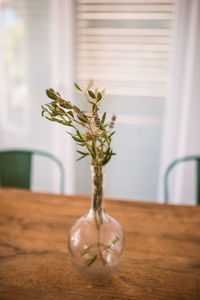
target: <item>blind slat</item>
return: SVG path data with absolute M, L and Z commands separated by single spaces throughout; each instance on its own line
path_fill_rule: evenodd
M 133 44 L 129 43 L 125 44 L 121 44 L 115 43 L 116 44 L 106 43 L 83 43 L 79 45 L 78 49 L 83 50 L 102 50 L 106 51 L 108 50 L 117 51 L 121 50 L 126 51 L 145 51 L 145 52 L 150 51 L 161 52 L 159 51 L 166 52 L 167 52 L 168 48 L 168 45 L 157 44 Z
M 96 38 L 93 36 L 87 35 L 83 35 L 85 36 L 80 35 L 79 38 L 79 43 L 93 43 L 97 41 L 99 43 L 119 43 L 138 44 L 167 44 L 168 46 L 169 40 L 171 38 L 164 36 L 139 36 L 114 36 L 98 36 L 98 38 Z
M 170 13 L 150 13 L 146 12 L 148 13 L 79 13 L 77 14 L 77 18 L 80 20 L 170 20 L 172 17 Z
M 134 59 L 140 59 L 138 58 L 145 59 L 165 59 L 167 60 L 169 58 L 169 54 L 166 52 L 141 52 L 136 51 L 134 52 L 132 51 L 128 52 L 122 51 L 118 51 L 116 48 L 115 51 L 109 50 L 97 50 L 89 51 L 85 50 L 79 51 L 77 53 L 79 57 L 85 57 L 102 58 L 109 58 Z M 166 66 L 167 66 L 167 62 L 166 61 Z
M 155 5 L 139 4 L 136 4 L 132 5 L 118 5 L 120 6 L 112 5 L 79 5 L 77 9 L 79 13 L 80 12 L 90 12 L 88 11 L 97 12 L 114 12 L 112 11 L 119 12 L 125 12 L 123 11 L 130 12 L 130 11 L 137 12 L 170 12 L 172 8 L 172 5 Z
M 78 4 L 98 4 L 105 4 L 103 3 L 110 4 L 122 4 L 125 2 L 121 0 L 77 0 Z M 156 4 L 154 3 L 165 4 L 172 4 L 173 2 L 173 0 L 128 0 L 124 1 L 127 3 L 138 4 L 145 3 L 145 4 L 149 3 Z
M 146 36 L 170 36 L 170 32 L 172 32 L 168 29 L 154 28 L 156 29 L 150 28 L 108 28 L 110 27 L 104 28 L 100 28 L 96 27 L 90 28 L 85 28 L 81 26 L 78 29 L 77 27 L 77 32 L 80 36 L 83 35 L 107 35 L 111 36 L 118 35 L 127 35 Z
M 105 81 L 106 80 L 117 80 L 115 81 L 121 80 L 121 82 L 126 81 L 131 81 L 132 83 L 133 79 L 135 82 L 166 82 L 166 76 L 159 76 L 151 74 L 151 77 L 149 77 L 149 74 L 137 74 L 125 73 L 121 74 L 121 72 L 116 74 L 116 72 L 111 72 L 113 73 L 107 72 L 96 72 L 95 75 L 96 80 L 101 80 L 103 77 Z M 94 72 L 92 71 L 88 71 L 86 72 L 88 73 L 81 77 L 85 79 L 92 78 L 93 78 Z M 122 79 L 123 76 L 123 81 Z

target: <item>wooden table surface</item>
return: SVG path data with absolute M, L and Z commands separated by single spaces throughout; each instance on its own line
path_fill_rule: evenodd
M 111 200 L 106 200 L 107 212 L 121 223 L 124 229 L 126 237 L 125 253 L 120 267 L 113 277 L 112 281 L 102 286 L 90 286 L 82 281 L 70 263 L 67 247 L 67 237 L 70 226 L 81 216 L 87 213 L 90 206 L 90 197 L 76 196 L 61 196 L 50 194 L 34 193 L 30 191 L 0 188 L 0 299 L 21 300 L 39 299 L 43 300 L 70 299 L 143 299 L 147 300 L 156 299 L 200 299 L 200 207 L 174 206 L 149 203 Z

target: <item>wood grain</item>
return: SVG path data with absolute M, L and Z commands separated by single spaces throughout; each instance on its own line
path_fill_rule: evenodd
M 200 207 L 195 207 L 164 205 L 149 203 L 110 200 L 106 200 L 107 212 L 119 221 L 124 229 L 126 237 L 125 253 L 120 268 L 111 281 L 103 286 L 89 286 L 81 280 L 69 261 L 67 246 L 67 237 L 70 226 L 81 216 L 87 213 L 90 206 L 90 197 L 78 196 L 61 196 L 50 194 L 34 193 L 30 191 L 0 188 L 0 299 L 18 300 L 26 300 L 39 299 L 43 300 L 68 299 L 153 299 L 200 299 Z

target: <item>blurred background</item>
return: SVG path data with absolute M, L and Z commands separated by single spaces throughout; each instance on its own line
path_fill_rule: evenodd
M 0 149 L 34 149 L 47 151 L 53 154 L 63 163 L 65 170 L 65 194 L 90 194 L 89 160 L 76 161 L 75 146 L 62 125 L 53 124 L 41 117 L 41 104 L 49 102 L 44 90 L 51 87 L 59 91 L 64 98 L 82 106 L 82 96 L 73 87 L 74 80 L 81 86 L 86 86 L 89 79 L 93 78 L 97 87 L 106 88 L 102 109 L 108 113 L 117 115 L 116 134 L 113 140 L 113 148 L 117 155 L 113 157 L 106 170 L 106 181 L 105 196 L 123 199 L 163 202 L 163 179 L 166 168 L 174 159 L 188 155 L 200 155 L 200 139 L 199 135 L 200 123 L 200 55 L 200 0 L 194 0 L 101 0 L 33 0 L 0 0 Z M 195 204 L 195 162 L 188 162 L 176 169 L 170 178 L 170 203 Z M 34 158 L 32 185 L 32 190 L 57 192 L 59 183 L 59 173 L 48 161 L 44 163 Z

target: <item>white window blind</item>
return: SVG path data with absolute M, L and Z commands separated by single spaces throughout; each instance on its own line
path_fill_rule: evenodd
M 123 1 L 117 0 L 104 1 L 96 0 L 76 0 L 76 43 L 75 72 L 77 81 L 84 86 L 89 78 L 95 79 L 97 86 L 107 87 L 107 94 L 116 95 L 127 95 L 157 97 L 165 97 L 168 76 L 171 30 L 173 15 L 173 0 L 127 0 Z

